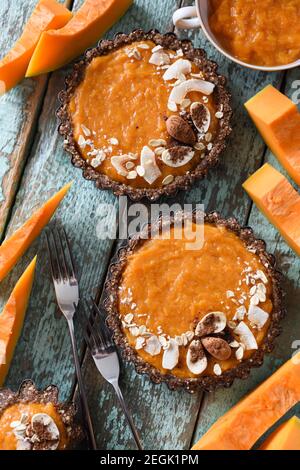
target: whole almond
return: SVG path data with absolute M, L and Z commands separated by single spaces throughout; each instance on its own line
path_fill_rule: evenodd
M 231 355 L 231 349 L 228 343 L 224 340 L 220 338 L 216 337 L 208 337 L 202 339 L 202 343 L 204 347 L 208 352 L 209 354 L 218 360 L 228 360 Z
M 196 142 L 196 136 L 191 126 L 184 119 L 179 116 L 174 115 L 169 117 L 166 123 L 167 130 L 170 136 L 182 143 L 189 145 L 194 145 Z

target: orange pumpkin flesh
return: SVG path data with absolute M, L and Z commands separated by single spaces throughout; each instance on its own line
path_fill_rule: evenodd
M 300 114 L 295 104 L 283 94 L 270 85 L 268 86 L 247 102 L 245 106 L 265 141 L 285 169 L 298 185 L 300 185 Z
M 47 224 L 53 215 L 62 200 L 71 186 L 70 182 L 51 198 L 39 209 L 10 237 L 4 241 L 0 247 L 0 283 L 10 271 L 16 263 Z
M 290 409 L 300 400 L 300 352 L 296 356 L 288 361 L 270 377 L 255 390 L 237 404 L 215 423 L 193 448 L 193 450 L 250 450 L 259 438 L 279 420 Z
M 0 386 L 2 386 L 8 371 L 13 356 L 14 350 L 21 332 L 33 282 L 36 263 L 36 257 L 35 257 L 18 281 L 11 294 L 0 316 Z
M 0 62 L 0 95 L 8 91 L 24 78 L 30 60 L 42 32 L 48 29 L 59 28 L 63 27 L 72 17 L 72 13 L 55 0 L 40 0 L 36 6 L 20 38 L 11 50 Z
M 263 444 L 260 448 L 260 450 L 300 450 L 300 419 L 294 416 L 291 418 L 276 429 Z
M 132 0 L 86 0 L 82 6 L 67 25 L 59 30 L 50 30 L 43 33 L 40 39 L 32 57 L 25 77 L 29 77 L 54 70 L 69 62 L 76 57 L 81 54 L 89 47 L 93 45 L 126 11 L 132 3 Z
M 269 220 L 280 232 L 287 242 L 296 253 L 300 256 L 300 196 L 285 177 L 281 173 L 276 170 L 269 164 L 266 164 L 250 177 L 243 185 L 244 188 L 262 212 Z

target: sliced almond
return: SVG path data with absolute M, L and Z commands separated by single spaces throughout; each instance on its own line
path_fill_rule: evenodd
M 253 350 L 258 349 L 258 346 L 255 338 L 252 332 L 248 326 L 242 320 L 234 330 L 234 334 L 238 336 L 240 341 L 244 346 L 246 350 Z
M 179 146 L 177 147 L 173 147 L 164 151 L 161 157 L 164 164 L 170 167 L 177 168 L 175 167 L 180 167 L 186 165 L 193 158 L 195 154 L 194 150 L 189 147 Z
M 184 100 L 187 94 L 193 91 L 199 92 L 206 95 L 210 95 L 214 90 L 215 85 L 207 81 L 194 79 L 190 79 L 182 82 L 173 88 L 170 94 L 169 98 L 169 102 L 179 104 Z
M 207 337 L 202 339 L 202 343 L 204 347 L 209 353 L 210 355 L 219 360 L 222 361 L 229 359 L 231 355 L 231 349 L 229 345 L 226 341 L 221 338 L 213 337 Z
M 195 341 L 192 341 L 188 349 L 186 360 L 187 366 L 190 371 L 194 374 L 197 375 L 201 374 L 207 367 L 208 363 L 205 353 L 202 346 L 201 341 L 197 340 L 193 340 Z
M 222 312 L 210 312 L 202 318 L 196 327 L 195 331 L 195 335 L 200 337 L 208 335 L 213 334 L 219 333 L 225 329 L 227 321 L 226 315 Z
M 252 324 L 258 328 L 261 329 L 269 319 L 269 314 L 259 307 L 252 304 L 250 304 L 248 311 L 248 318 L 251 324 Z
M 151 337 L 146 340 L 146 344 L 144 347 L 144 351 L 151 355 L 151 356 L 155 356 L 161 353 L 161 344 L 157 336 L 156 335 L 152 335 Z
M 211 122 L 211 114 L 208 108 L 202 103 L 198 102 L 194 102 L 190 107 L 191 117 L 196 128 L 199 132 L 201 134 L 206 134 L 210 126 Z
M 164 369 L 171 370 L 175 368 L 178 363 L 179 357 L 179 347 L 177 343 L 174 339 L 170 338 L 169 345 L 168 349 L 164 350 L 162 362 L 162 366 Z
M 188 60 L 183 59 L 179 59 L 171 65 L 170 66 L 166 71 L 163 76 L 163 79 L 167 81 L 175 79 L 180 79 L 181 75 L 183 74 L 187 74 L 191 72 L 192 66 L 190 61 Z
M 155 154 L 149 147 L 145 146 L 144 146 L 141 152 L 141 165 L 144 169 L 145 173 L 144 173 L 143 177 L 148 184 L 153 184 L 156 180 L 161 174 L 161 172 L 158 167 L 156 161 Z
M 114 167 L 118 174 L 122 176 L 127 177 L 128 173 L 124 166 L 127 162 L 131 160 L 135 160 L 135 157 L 125 154 L 127 155 L 113 156 L 111 158 L 111 163 L 113 167 Z
M 215 364 L 213 370 L 215 374 L 215 375 L 220 376 L 222 374 L 222 370 L 220 365 L 219 364 Z
M 189 123 L 179 116 L 175 115 L 169 117 L 166 123 L 167 130 L 170 136 L 176 140 L 182 143 L 193 146 L 196 142 L 196 136 L 192 128 Z

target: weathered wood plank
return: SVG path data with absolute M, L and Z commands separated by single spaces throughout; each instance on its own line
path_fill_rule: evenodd
M 299 310 L 300 292 L 299 284 L 300 278 L 300 263 L 299 259 L 283 240 L 275 229 L 259 211 L 255 206 L 252 206 L 251 212 L 249 218 L 249 225 L 255 229 L 257 236 L 264 239 L 270 252 L 274 253 L 277 260 L 279 269 L 283 272 L 285 279 L 284 286 L 286 294 L 286 305 L 288 312 L 287 318 L 282 322 L 283 332 L 276 342 L 276 346 L 272 355 L 268 356 L 265 361 L 263 366 L 257 370 L 252 372 L 250 378 L 243 382 L 241 381 L 236 382 L 229 390 L 220 390 L 216 394 L 207 397 L 197 428 L 194 441 L 198 440 L 202 434 L 206 432 L 217 418 L 221 416 L 245 395 L 256 387 L 288 359 L 289 359 L 294 351 L 293 346 L 293 342 L 300 339 L 298 332 L 300 328 Z M 299 76 L 299 70 L 294 70 L 288 73 L 284 92 L 291 97 L 295 90 L 291 85 Z M 265 154 L 265 161 L 269 162 L 287 176 L 286 173 L 269 150 Z M 300 406 L 298 405 L 292 412 L 299 412 Z M 255 127 L 251 124 L 254 131 Z
M 35 130 L 35 125 L 40 111 L 40 107 L 47 84 L 47 76 L 43 75 L 37 78 L 24 80 L 21 84 L 0 98 L 0 240 L 1 240 L 11 206 L 13 202 Z M 21 0 L 17 2 L 6 0 L 1 0 L 0 5 L 0 23 L 1 35 L 0 39 L 1 57 L 5 55 L 21 34 L 24 26 L 36 4 L 36 0 Z M 69 0 L 65 4 L 71 4 Z

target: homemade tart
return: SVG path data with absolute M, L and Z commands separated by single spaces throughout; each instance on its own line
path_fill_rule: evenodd
M 134 363 L 138 372 L 148 374 L 155 383 L 166 381 L 171 389 L 183 387 L 191 391 L 197 389 L 212 390 L 218 386 L 230 386 L 235 377 L 244 378 L 248 376 L 251 368 L 262 365 L 264 353 L 272 350 L 274 338 L 280 333 L 279 322 L 284 313 L 280 283 L 281 276 L 274 267 L 274 258 L 266 252 L 264 242 L 255 238 L 250 228 L 242 228 L 235 219 L 224 220 L 216 213 L 205 215 L 203 224 L 194 212 L 190 227 L 192 231 L 204 229 L 204 244 L 193 249 L 188 248 L 187 238 L 177 231 L 182 229 L 173 225 L 169 239 L 162 235 L 165 222 L 160 219 L 156 226 L 149 227 L 138 237 L 131 239 L 126 247 L 120 250 L 116 261 L 110 269 L 110 276 L 106 286 L 106 298 L 104 304 L 108 314 L 108 323 L 113 332 L 116 344 L 120 346 L 126 359 Z M 183 216 L 180 212 L 175 216 L 177 221 Z
M 72 164 L 83 169 L 83 176 L 87 179 L 94 180 L 99 188 L 111 188 L 116 195 L 125 194 L 136 200 L 146 196 L 153 201 L 164 194 L 172 194 L 178 189 L 187 189 L 196 178 L 204 177 L 210 167 L 217 163 L 220 152 L 224 149 L 226 138 L 230 132 L 231 109 L 229 103 L 229 95 L 225 88 L 225 78 L 217 74 L 217 65 L 207 59 L 204 50 L 193 48 L 191 41 L 179 41 L 173 33 L 162 35 L 155 31 L 145 32 L 137 30 L 128 35 L 118 34 L 112 41 L 104 40 L 94 49 L 87 51 L 82 61 L 76 64 L 72 74 L 66 79 L 66 91 L 60 93 L 61 108 L 57 112 L 61 122 L 58 132 L 65 137 L 64 147 L 72 156 Z
M 83 435 L 80 427 L 75 422 L 75 409 L 73 405 L 69 404 L 62 404 L 58 402 L 58 389 L 54 386 L 49 386 L 43 391 L 38 391 L 31 381 L 25 381 L 17 394 L 8 389 L 0 389 L 0 450 L 64 450 L 72 448 L 74 444 L 82 440 Z

